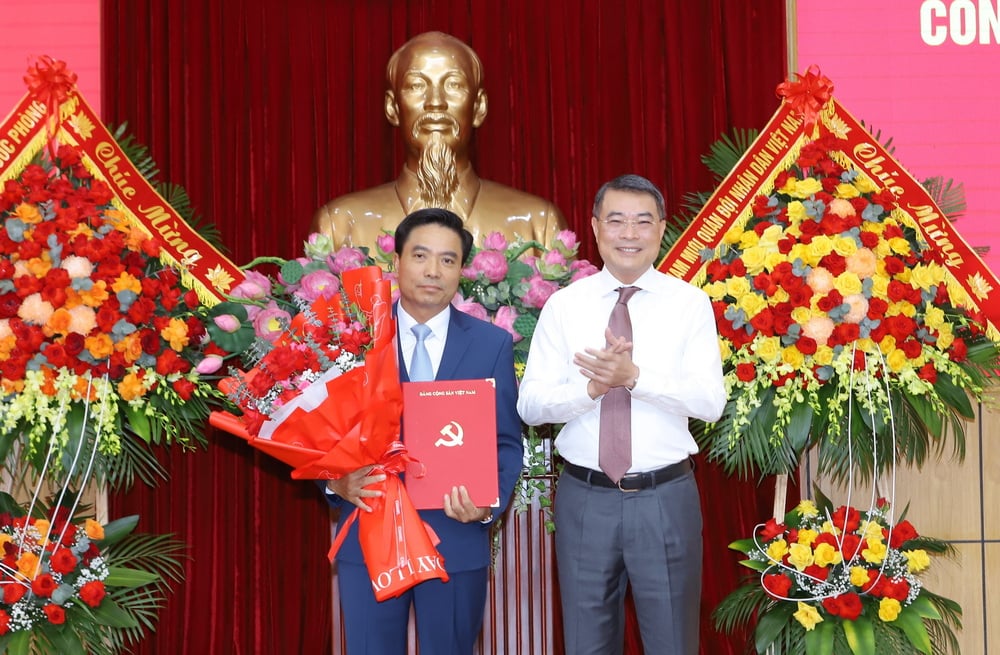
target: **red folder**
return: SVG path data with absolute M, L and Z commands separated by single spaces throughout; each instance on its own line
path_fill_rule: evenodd
M 495 385 L 494 379 L 475 379 L 403 383 L 403 440 L 411 457 L 419 461 L 423 466 L 408 466 L 405 482 L 407 492 L 417 509 L 442 509 L 444 495 L 457 485 L 465 485 L 477 507 L 499 507 L 496 422 Z

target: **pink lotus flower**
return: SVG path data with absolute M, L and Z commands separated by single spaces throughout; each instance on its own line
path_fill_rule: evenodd
M 256 271 L 251 270 L 246 272 L 246 278 L 238 285 L 232 291 L 230 295 L 235 298 L 254 300 L 261 300 L 268 296 L 272 293 L 272 288 L 270 280 L 264 275 Z
M 483 250 L 475 255 L 470 265 L 467 269 L 469 279 L 477 279 L 478 275 L 482 275 L 487 281 L 494 284 L 503 280 L 506 276 L 508 269 L 508 263 L 505 256 L 502 253 L 490 250 Z M 463 275 L 467 272 L 463 270 Z
M 527 307 L 531 307 L 541 309 L 552 294 L 559 289 L 559 285 L 555 282 L 543 279 L 540 274 L 537 274 L 525 280 L 530 287 L 522 299 L 523 304 Z
M 483 241 L 483 249 L 501 252 L 505 251 L 509 244 L 503 234 L 497 231 L 493 231 L 486 235 Z
M 581 279 L 597 273 L 600 270 L 590 262 L 586 260 L 576 260 L 570 264 L 570 271 L 572 271 L 571 282 L 575 282 Z
M 199 374 L 208 375 L 215 373 L 222 367 L 224 359 L 218 355 L 205 355 L 204 359 L 196 365 L 196 369 Z
M 257 336 L 268 341 L 273 342 L 282 334 L 291 322 L 291 317 L 289 313 L 281 309 L 276 304 L 272 303 L 270 305 L 259 312 L 253 320 L 254 331 Z
M 335 274 L 340 274 L 347 270 L 351 270 L 363 266 L 366 259 L 365 254 L 358 249 L 350 247 L 343 247 L 336 252 L 330 259 L 329 264 L 331 271 Z
M 560 251 L 566 257 L 572 257 L 576 252 L 579 244 L 575 232 L 568 230 L 562 230 L 556 235 L 553 247 Z
M 489 320 L 487 311 L 485 307 L 479 303 L 472 300 L 468 300 L 462 297 L 461 294 L 457 294 L 451 303 L 456 309 L 481 320 L 487 321 Z
M 552 280 L 561 278 L 567 273 L 567 261 L 564 255 L 557 249 L 553 249 L 544 253 L 538 263 L 538 270 L 544 278 Z
M 321 297 L 329 299 L 333 297 L 340 289 L 340 284 L 338 278 L 328 270 L 318 270 L 307 274 L 302 279 L 296 295 L 311 303 Z
M 380 234 L 376 239 L 376 246 L 380 252 L 389 255 L 395 252 L 395 239 L 393 234 Z
M 310 233 L 304 246 L 304 250 L 307 256 L 316 260 L 322 260 L 333 253 L 333 240 L 327 235 L 320 233 Z
M 231 314 L 222 314 L 213 318 L 213 322 L 222 330 L 228 333 L 234 333 L 241 328 L 241 321 L 235 316 Z
M 493 324 L 505 330 L 511 334 L 515 343 L 523 339 L 523 336 L 518 333 L 514 327 L 514 323 L 519 315 L 515 307 L 503 305 L 496 310 L 493 320 Z

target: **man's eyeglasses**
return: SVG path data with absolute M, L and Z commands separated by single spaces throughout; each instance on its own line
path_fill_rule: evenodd
M 630 227 L 635 229 L 637 233 L 647 234 L 653 231 L 659 223 L 651 219 L 629 220 L 624 220 L 616 218 L 610 219 L 598 219 L 598 221 L 604 225 L 606 230 L 613 233 L 620 233 L 625 231 Z

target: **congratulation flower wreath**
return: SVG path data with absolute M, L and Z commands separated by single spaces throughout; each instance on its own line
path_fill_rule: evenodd
M 829 500 L 820 495 L 818 504 L 805 499 L 785 517 L 784 524 L 772 519 L 757 527 L 752 538 L 736 542 L 729 547 L 749 556 L 741 564 L 760 573 L 760 583 L 742 587 L 725 599 L 715 612 L 720 627 L 728 633 L 756 613 L 757 623 L 754 642 L 758 653 L 777 652 L 825 655 L 850 652 L 859 655 L 901 652 L 900 644 L 908 644 L 909 652 L 932 653 L 932 643 L 946 643 L 957 653 L 957 642 L 952 628 L 960 626 L 961 609 L 955 602 L 927 591 L 919 577 L 931 564 L 930 554 L 953 554 L 954 548 L 944 542 L 920 536 L 909 521 L 901 520 L 893 524 L 890 505 L 881 499 L 872 510 L 864 512 L 846 505 L 834 509 Z
M 822 469 L 843 480 L 853 464 L 865 472 L 882 471 L 897 455 L 919 465 L 933 448 L 931 442 L 952 433 L 958 453 L 965 451 L 961 421 L 975 416 L 969 398 L 980 396 L 998 361 L 998 346 L 985 336 L 981 317 L 968 310 L 966 291 L 950 281 L 939 253 L 923 241 L 890 190 L 881 190 L 866 174 L 851 167 L 838 137 L 827 131 L 801 148 L 792 166 L 777 176 L 772 192 L 755 197 L 750 218 L 729 231 L 707 265 L 704 288 L 712 300 L 720 336 L 729 401 L 722 419 L 701 437 L 702 446 L 729 471 L 783 473 L 794 471 L 806 449 L 817 444 Z
M 130 459 L 119 455 L 135 448 L 128 440 L 134 437 L 148 443 L 192 443 L 209 411 L 209 402 L 219 393 L 195 370 L 207 353 L 223 351 L 203 342 L 205 311 L 194 292 L 183 290 L 177 272 L 158 261 L 159 241 L 129 223 L 112 202 L 112 192 L 103 181 L 93 178 L 75 148 L 62 144 L 51 161 L 43 151 L 16 179 L 7 179 L 0 192 L 0 448 L 4 455 L 14 449 L 37 470 L 66 471 L 78 476 L 83 467 L 74 467 L 74 462 L 87 462 L 92 448 L 97 450 L 94 473 L 101 479 L 131 482 L 132 469 L 121 465 Z

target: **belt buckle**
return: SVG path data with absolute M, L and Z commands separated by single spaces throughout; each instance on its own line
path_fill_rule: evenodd
M 616 483 L 619 490 L 624 493 L 632 493 L 637 492 L 641 489 L 638 488 L 632 489 L 627 489 L 622 487 L 622 481 L 629 477 L 626 475 L 619 479 L 620 480 Z

